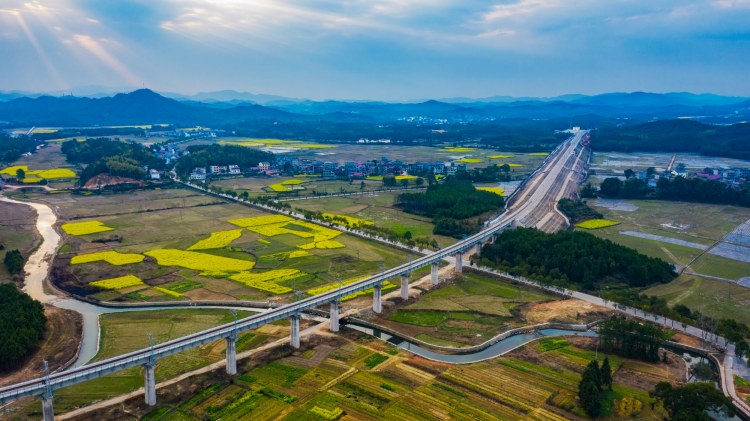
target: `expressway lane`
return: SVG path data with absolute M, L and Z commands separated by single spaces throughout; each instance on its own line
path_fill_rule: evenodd
M 576 157 L 575 152 L 585 132 L 581 132 L 562 143 L 548 158 L 528 182 L 511 199 L 508 210 L 490 223 L 480 232 L 443 249 L 433 252 L 409 262 L 387 270 L 363 280 L 317 296 L 311 297 L 227 324 L 105 360 L 24 382 L 0 388 L 0 403 L 26 396 L 50 394 L 52 390 L 102 376 L 131 367 L 152 364 L 159 358 L 170 355 L 217 340 L 235 337 L 237 333 L 279 320 L 289 318 L 298 320 L 302 312 L 335 302 L 348 295 L 374 287 L 378 288 L 385 281 L 413 271 L 465 253 L 476 244 L 480 244 L 500 231 L 513 225 L 515 221 L 523 221 L 539 213 L 539 207 L 549 206 L 550 200 L 555 197 L 552 189 L 559 188 L 567 176 L 565 168 Z

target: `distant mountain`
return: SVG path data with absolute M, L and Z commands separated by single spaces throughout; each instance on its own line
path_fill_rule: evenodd
M 586 121 L 597 121 L 594 117 L 642 122 L 665 119 L 688 118 L 714 123 L 729 123 L 750 120 L 750 103 L 747 99 L 706 94 L 699 95 L 686 93 L 657 94 L 640 92 L 628 93 L 613 93 L 594 96 L 568 95 L 555 98 L 529 98 L 492 97 L 476 102 L 463 102 L 457 103 L 431 100 L 417 103 L 403 103 L 294 100 L 232 91 L 222 91 L 195 95 L 205 101 L 183 98 L 179 100 L 160 95 L 148 89 L 140 89 L 130 93 L 98 98 L 67 96 L 14 97 L 0 104 L 0 123 L 13 126 L 47 125 L 54 126 L 78 126 L 162 123 L 216 126 L 249 122 L 266 121 L 334 123 L 386 123 L 395 121 L 440 123 L 445 122 L 472 122 L 519 119 L 549 120 L 553 119 L 580 120 L 580 116 L 587 116 Z M 271 100 L 265 107 L 248 98 Z M 10 96 L 21 93 L 6 93 Z
M 213 125 L 246 120 L 281 119 L 287 117 L 288 113 L 254 104 L 222 109 L 189 105 L 162 96 L 148 89 L 141 89 L 127 94 L 118 94 L 114 96 L 97 99 L 67 96 L 63 97 L 44 96 L 37 98 L 19 98 L 0 104 L 0 120 L 19 125 L 41 125 L 64 126 L 144 124 L 153 123 L 166 123 L 190 125 L 198 124 Z
M 304 99 L 292 98 L 274 95 L 261 94 L 257 94 L 232 90 L 220 90 L 222 91 L 202 92 L 191 95 L 186 95 L 170 93 L 165 93 L 164 95 L 171 98 L 183 101 L 190 101 L 208 103 L 254 103 L 264 105 L 275 102 L 290 103 L 305 101 Z

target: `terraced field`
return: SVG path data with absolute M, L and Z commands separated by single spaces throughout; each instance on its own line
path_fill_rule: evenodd
M 244 372 L 234 382 L 218 381 L 198 394 L 163 404 L 141 418 L 152 420 L 244 419 L 262 420 L 281 419 L 288 420 L 353 419 L 360 420 L 393 419 L 403 420 L 496 419 L 521 419 L 554 420 L 585 419 L 577 401 L 577 385 L 584 367 L 596 354 L 587 347 L 595 345 L 589 342 L 574 343 L 556 338 L 554 345 L 536 342 L 503 357 L 480 363 L 456 366 L 428 361 L 394 349 L 379 341 L 363 339 L 350 340 L 338 337 L 336 347 L 330 342 Z M 612 419 L 631 419 L 658 420 L 664 414 L 651 408 L 647 390 L 660 380 L 676 380 L 669 375 L 680 376 L 684 369 L 679 360 L 652 365 L 626 359 L 610 358 L 616 370 L 614 390 L 607 393 L 605 412 Z M 633 414 L 618 414 L 618 403 L 625 398 L 641 403 L 641 411 Z

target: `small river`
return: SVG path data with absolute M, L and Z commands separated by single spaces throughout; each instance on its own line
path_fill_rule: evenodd
M 593 331 L 582 331 L 559 329 L 542 329 L 536 332 L 513 335 L 477 352 L 464 354 L 449 354 L 432 351 L 411 342 L 378 330 L 352 323 L 348 323 L 344 325 L 390 343 L 399 348 L 431 360 L 453 364 L 465 364 L 478 362 L 494 358 L 505 354 L 530 342 L 543 337 L 576 335 L 592 337 L 599 336 Z

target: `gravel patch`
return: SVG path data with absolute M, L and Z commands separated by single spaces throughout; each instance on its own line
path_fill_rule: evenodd
M 624 200 L 616 199 L 597 199 L 594 203 L 595 206 L 603 207 L 609 209 L 619 211 L 628 212 L 632 212 L 638 209 L 638 207 L 632 203 Z
M 641 238 L 663 242 L 697 249 L 704 250 L 708 249 L 709 246 L 703 245 L 704 244 L 695 243 L 673 238 L 645 233 L 632 231 L 623 231 L 619 234 L 626 235 Z
M 740 245 L 722 242 L 709 251 L 709 253 L 715 255 L 739 261 L 747 263 L 750 263 L 750 247 L 746 247 Z

